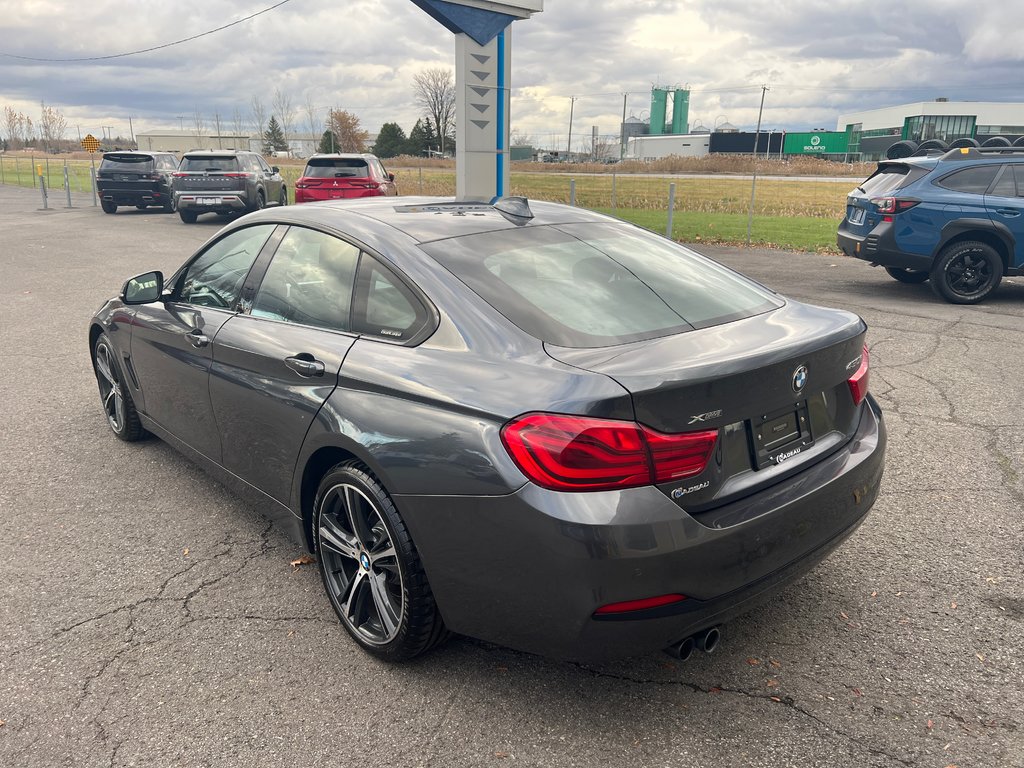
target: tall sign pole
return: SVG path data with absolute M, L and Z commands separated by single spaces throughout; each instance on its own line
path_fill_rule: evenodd
M 543 10 L 543 0 L 524 0 L 493 2 L 489 0 L 411 0 L 415 4 L 456 35 L 456 197 L 461 200 L 490 200 L 507 195 L 509 190 L 509 156 L 511 68 L 511 23 Z

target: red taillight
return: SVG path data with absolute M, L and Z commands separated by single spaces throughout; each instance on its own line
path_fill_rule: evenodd
M 919 204 L 920 201 L 916 200 L 902 199 L 894 197 L 882 197 L 880 198 L 872 198 L 871 203 L 877 206 L 878 212 L 882 214 L 896 214 L 907 210 Z
M 534 413 L 517 418 L 505 425 L 501 433 L 503 443 L 519 467 L 530 480 L 541 487 L 562 491 L 588 491 L 620 489 L 671 481 L 703 472 L 714 448 L 718 434 L 717 430 L 671 435 L 656 432 L 637 423 L 557 414 Z
M 686 600 L 686 596 L 679 594 L 667 594 L 659 596 L 610 604 L 600 607 L 595 611 L 595 615 L 606 615 L 638 611 L 677 603 Z
M 219 174 L 222 176 L 228 178 L 251 178 L 253 174 L 246 172 L 226 172 Z
M 187 172 L 183 172 L 177 171 L 172 173 L 172 176 L 178 178 L 186 177 L 191 175 L 191 174 Z
M 301 179 L 296 182 L 295 187 L 304 189 L 305 188 L 309 188 L 318 187 L 322 185 L 323 181 L 314 179 Z
M 869 381 L 869 352 L 866 344 L 863 348 L 861 361 L 857 371 L 848 379 L 848 383 L 855 405 L 860 405 L 863 401 L 868 393 Z

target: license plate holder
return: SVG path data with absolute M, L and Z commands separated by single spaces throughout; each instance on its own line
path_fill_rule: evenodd
M 202 197 L 197 200 L 202 205 L 221 205 L 223 201 L 221 197 Z
M 865 209 L 857 207 L 855 207 L 850 211 L 848 219 L 850 223 L 856 225 L 862 224 L 865 218 Z
M 813 445 L 814 441 L 811 431 L 806 399 L 793 406 L 749 420 L 750 436 L 756 469 L 782 464 Z

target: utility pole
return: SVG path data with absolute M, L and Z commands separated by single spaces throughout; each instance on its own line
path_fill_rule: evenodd
M 754 158 L 754 163 L 751 196 L 748 216 L 748 220 L 746 244 L 749 248 L 751 240 L 753 210 L 755 198 L 757 171 L 757 154 L 762 118 L 765 95 L 768 89 L 768 85 L 762 85 L 762 93 L 761 97 L 755 138 L 753 158 Z
M 135 139 L 132 118 L 131 114 L 128 116 L 130 131 L 131 142 L 137 150 L 137 144 Z
M 568 161 L 571 157 L 571 148 L 572 130 L 575 101 L 577 97 L 571 95 L 571 102 L 568 134 L 567 153 L 566 161 Z

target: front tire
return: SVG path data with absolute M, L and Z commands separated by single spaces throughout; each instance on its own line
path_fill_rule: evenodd
M 902 268 L 886 267 L 885 270 L 892 278 L 900 282 L 908 284 L 919 284 L 928 280 L 930 276 L 928 271 L 917 270 Z
M 110 428 L 119 439 L 129 442 L 140 440 L 146 433 L 142 426 L 130 392 L 125 383 L 121 368 L 114 348 L 106 334 L 101 334 L 97 340 L 93 352 L 93 362 L 100 393 L 100 397 Z
M 940 254 L 930 274 L 931 286 L 936 295 L 954 304 L 974 304 L 982 301 L 993 293 L 999 285 L 1002 277 L 1003 267 L 1002 261 L 995 249 L 985 243 L 974 241 L 964 241 L 947 246 Z
M 446 638 L 447 634 L 418 554 L 405 525 L 392 500 L 378 480 L 357 462 L 346 462 L 326 473 L 319 486 L 314 507 L 314 543 L 319 554 L 320 572 L 331 604 L 348 633 L 366 651 L 385 660 L 395 662 L 411 659 L 428 651 Z

